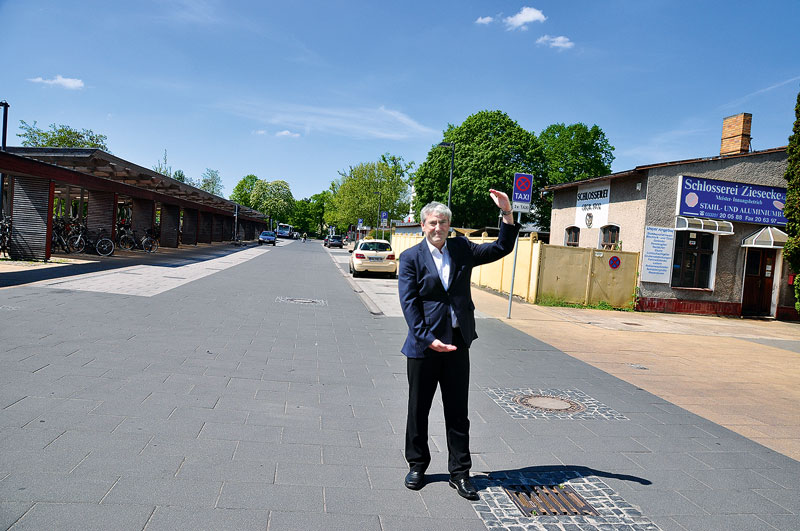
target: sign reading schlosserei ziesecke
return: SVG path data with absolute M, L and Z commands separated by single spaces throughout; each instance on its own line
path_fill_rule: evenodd
M 786 225 L 787 221 L 784 215 L 784 208 L 786 200 L 786 188 L 766 186 L 737 182 L 722 181 L 681 175 L 680 182 L 678 209 L 678 215 L 769 225 Z

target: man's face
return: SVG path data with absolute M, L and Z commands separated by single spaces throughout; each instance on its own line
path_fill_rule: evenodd
M 444 214 L 431 214 L 427 216 L 422 225 L 423 232 L 428 241 L 440 250 L 444 244 L 450 229 L 450 222 Z

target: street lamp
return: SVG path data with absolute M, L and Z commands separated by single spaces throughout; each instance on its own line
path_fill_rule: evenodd
M 377 229 L 380 224 L 381 212 L 381 191 L 379 190 L 372 193 L 379 195 L 378 208 L 375 229 L 375 236 L 377 239 Z
M 448 204 L 447 202 L 448 210 L 451 206 L 451 193 L 453 176 L 454 158 L 455 142 L 440 142 L 438 146 L 451 148 L 451 160 L 449 181 L 448 192 Z

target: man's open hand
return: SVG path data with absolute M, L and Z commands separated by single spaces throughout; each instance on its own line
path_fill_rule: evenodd
M 446 344 L 439 340 L 440 339 L 435 339 L 428 348 L 437 352 L 451 352 L 457 350 L 457 346 L 450 344 Z

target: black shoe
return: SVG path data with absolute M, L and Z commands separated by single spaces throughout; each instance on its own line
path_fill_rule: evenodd
M 412 490 L 419 490 L 424 484 L 425 480 L 423 471 L 415 470 L 411 470 L 406 476 L 404 482 L 405 487 Z
M 479 497 L 476 489 L 468 477 L 457 479 L 450 479 L 449 484 L 452 488 L 456 489 L 459 495 L 468 500 L 474 501 L 479 500 Z

